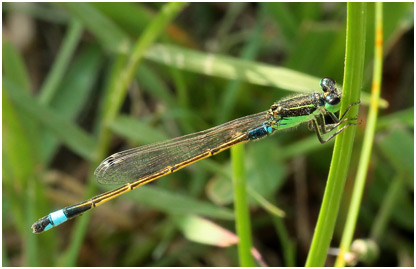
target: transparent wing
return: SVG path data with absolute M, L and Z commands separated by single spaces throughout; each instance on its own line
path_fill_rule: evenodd
M 183 162 L 219 146 L 245 133 L 250 129 L 260 126 L 267 120 L 267 111 L 237 119 L 206 130 L 165 141 L 135 148 L 113 154 L 104 160 L 97 168 L 94 173 L 100 184 L 118 184 L 132 182 L 136 181 L 141 178 L 157 173 L 169 167 Z

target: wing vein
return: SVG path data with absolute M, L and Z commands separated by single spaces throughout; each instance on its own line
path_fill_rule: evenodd
M 223 124 L 206 130 L 165 141 L 139 147 L 123 151 L 112 155 L 105 159 L 97 168 L 94 173 L 97 178 L 99 183 L 106 184 L 118 184 L 137 181 L 141 178 L 146 177 L 178 164 L 183 163 L 205 152 L 216 148 L 246 133 L 249 129 L 254 128 L 262 124 L 267 118 L 267 111 L 243 117 Z

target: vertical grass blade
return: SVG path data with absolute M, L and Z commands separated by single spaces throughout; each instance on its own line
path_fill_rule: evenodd
M 252 242 L 251 235 L 251 229 L 246 188 L 246 177 L 244 161 L 244 145 L 240 144 L 231 148 L 232 165 L 233 175 L 234 201 L 235 213 L 236 231 L 239 239 L 238 248 L 239 260 L 240 266 L 248 267 L 255 266 L 254 262 L 251 255 Z
M 383 27 L 382 20 L 383 16 L 382 11 L 382 3 L 375 3 L 375 47 L 374 64 L 372 90 L 371 100 L 366 129 L 364 137 L 363 147 L 361 152 L 359 164 L 350 205 L 344 230 L 340 246 L 340 251 L 336 261 L 335 266 L 345 266 L 344 254 L 348 253 L 352 242 L 362 198 L 369 163 L 371 156 L 372 149 L 377 121 L 378 109 L 378 102 L 380 98 L 380 94 L 383 54 Z
M 351 125 L 350 127 L 338 135 L 336 139 L 328 179 L 322 204 L 317 224 L 305 266 L 324 266 L 330 243 L 332 238 L 341 199 L 350 162 L 351 155 L 356 127 Z M 359 99 L 363 73 L 365 46 L 366 3 L 347 3 L 347 26 L 346 47 L 345 66 L 344 73 L 343 96 L 341 106 L 341 114 L 345 111 L 348 105 L 358 101 Z M 359 108 L 355 105 L 346 116 L 352 118 L 356 117 Z
M 374 221 L 370 236 L 371 239 L 378 241 L 382 240 L 383 236 L 388 228 L 389 221 L 391 220 L 391 216 L 393 213 L 400 197 L 406 191 L 405 186 L 405 178 L 402 174 L 398 174 L 392 179 L 386 194 L 380 207 L 380 209 Z

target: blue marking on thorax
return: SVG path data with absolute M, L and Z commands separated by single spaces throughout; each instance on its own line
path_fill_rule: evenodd
M 68 220 L 68 219 L 63 210 L 64 209 L 60 209 L 60 210 L 50 213 L 48 217 L 49 217 L 50 223 L 49 225 L 45 227 L 45 231 L 51 229 L 51 228 L 59 225 L 64 222 Z

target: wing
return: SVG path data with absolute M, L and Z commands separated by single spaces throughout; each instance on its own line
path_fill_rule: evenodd
M 267 111 L 240 118 L 206 130 L 165 141 L 139 147 L 116 153 L 108 157 L 98 166 L 94 173 L 100 184 L 119 184 L 137 181 L 141 178 L 157 173 L 171 166 L 184 162 L 212 149 L 216 148 L 231 140 L 240 136 L 252 128 L 262 125 L 267 119 Z

